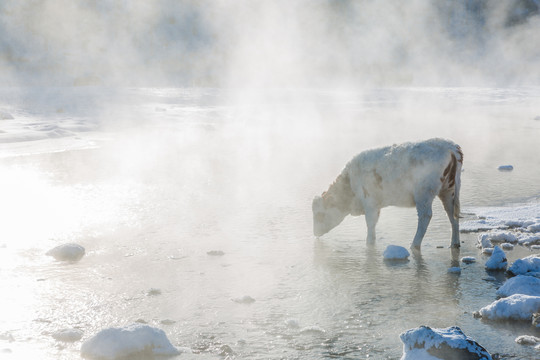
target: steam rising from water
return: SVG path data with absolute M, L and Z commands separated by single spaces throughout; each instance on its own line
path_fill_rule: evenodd
M 215 1 L 171 0 L 122 2 L 105 0 L 82 1 L 53 0 L 49 1 L 7 1 L 0 4 L 0 61 L 4 83 L 78 84 L 154 85 L 253 86 L 351 86 L 421 84 L 441 85 L 488 84 L 533 84 L 540 79 L 540 47 L 535 43 L 540 26 L 539 5 L 536 0 L 489 2 L 483 0 L 434 2 L 425 0 L 403 2 L 387 1 L 318 0 L 274 1 Z

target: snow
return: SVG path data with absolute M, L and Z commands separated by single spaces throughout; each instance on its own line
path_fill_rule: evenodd
M 540 311 L 540 296 L 532 296 L 520 294 L 516 294 L 500 299 L 481 309 L 474 316 L 479 316 L 485 319 L 502 321 L 503 320 L 519 320 L 530 321 L 533 314 Z
M 506 297 L 510 296 L 514 294 L 521 294 L 535 296 L 540 296 L 540 279 L 534 277 L 522 275 L 517 276 L 509 279 L 497 290 L 496 294 L 501 297 Z
M 485 266 L 487 270 L 506 270 L 507 264 L 508 264 L 507 260 L 506 255 L 502 249 L 498 246 L 494 246 L 493 252 L 491 256 L 487 261 Z
M 426 360 L 446 358 L 475 358 L 488 360 L 492 359 L 489 353 L 480 345 L 471 338 L 465 335 L 460 328 L 455 326 L 441 329 L 432 328 L 425 326 L 409 330 L 399 335 L 403 345 L 403 355 L 401 360 Z
M 508 272 L 514 275 L 528 275 L 540 277 L 540 254 L 534 254 L 524 258 L 515 260 L 508 270 Z
M 60 261 L 77 261 L 81 259 L 85 254 L 85 248 L 80 245 L 72 243 L 66 243 L 68 244 L 63 244 L 56 247 L 48 251 L 45 255 L 51 256 Z
M 476 220 L 465 221 L 461 224 L 460 228 L 462 232 L 476 232 L 492 230 L 508 230 L 517 237 L 518 241 L 521 243 L 529 236 L 540 231 L 540 202 L 536 201 L 532 201 L 525 204 L 518 204 L 513 206 L 493 207 L 481 207 L 465 209 L 464 212 L 476 214 L 477 218 Z
M 171 344 L 163 330 L 140 324 L 135 324 L 121 328 L 109 328 L 101 331 L 83 343 L 81 347 L 81 354 L 82 358 L 112 360 L 144 353 L 145 354 L 165 356 L 171 356 L 180 354 L 180 351 Z
M 388 245 L 384 251 L 383 254 L 383 258 L 386 260 L 406 260 L 410 255 L 409 251 L 405 248 L 401 246 L 393 245 Z
M 504 231 L 492 231 L 479 235 L 477 247 L 482 248 L 492 248 L 494 243 L 507 243 L 514 244 L 518 242 L 518 236 L 512 232 Z

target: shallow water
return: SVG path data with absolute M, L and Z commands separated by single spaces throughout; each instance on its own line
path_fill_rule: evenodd
M 416 326 L 446 327 L 456 325 L 490 351 L 516 360 L 538 356 L 533 348 L 515 344 L 514 338 L 522 334 L 540 335 L 527 324 L 493 324 L 473 318 L 472 313 L 495 300 L 495 291 L 506 278 L 497 274 L 497 281 L 486 281 L 485 258 L 475 246 L 477 234 L 463 234 L 460 254 L 450 251 L 450 225 L 438 200 L 434 206 L 434 216 L 423 243 L 421 255 L 415 254 L 408 263 L 384 263 L 382 253 L 389 243 L 409 247 L 416 228 L 415 209 L 386 208 L 381 212 L 376 245 L 366 246 L 364 218 L 351 218 L 318 240 L 312 236 L 311 198 L 325 190 L 348 160 L 359 151 L 376 146 L 435 136 L 451 138 L 462 146 L 465 156 L 461 195 L 463 209 L 523 201 L 540 196 L 538 163 L 540 124 L 540 88 L 499 89 L 376 89 L 360 91 L 278 90 L 257 93 L 208 89 L 88 89 L 46 89 L 47 97 L 35 89 L 3 89 L 0 109 L 11 112 L 14 120 L 2 120 L 0 211 L 4 220 L 0 232 L 0 280 L 3 290 L 0 317 L 0 355 L 10 358 L 77 359 L 81 342 L 60 343 L 50 335 L 63 327 L 83 330 L 83 341 L 101 329 L 141 321 L 163 329 L 175 346 L 192 348 L 193 354 L 182 354 L 177 358 L 300 359 L 399 359 L 403 348 L 398 334 Z M 87 255 L 77 263 L 60 263 L 44 255 L 46 251 L 64 242 L 76 242 L 86 247 Z M 446 273 L 463 256 L 476 256 L 477 263 L 462 266 L 461 275 Z M 510 262 L 531 252 L 518 246 L 507 254 Z M 513 164 L 513 172 L 498 172 L 498 165 Z M 233 300 L 250 295 L 256 301 L 248 304 Z

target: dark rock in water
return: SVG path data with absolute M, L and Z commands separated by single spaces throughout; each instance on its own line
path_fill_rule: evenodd
M 484 348 L 471 338 L 465 335 L 459 327 L 455 326 L 442 329 L 435 329 L 425 326 L 421 326 L 418 328 L 409 330 L 401 334 L 400 338 L 404 345 L 404 352 L 402 360 L 411 360 L 422 356 L 428 354 L 434 357 L 445 360 L 492 360 L 491 355 Z
M 77 244 L 69 243 L 67 244 L 63 244 L 56 247 L 48 251 L 45 255 L 51 256 L 60 261 L 70 261 L 74 262 L 80 260 L 85 254 L 85 248 Z

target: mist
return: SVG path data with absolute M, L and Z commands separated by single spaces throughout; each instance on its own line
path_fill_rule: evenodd
M 536 37 L 540 24 L 536 1 L 440 1 L 416 0 L 408 3 L 336 0 L 299 1 L 177 1 L 163 0 L 151 2 L 71 1 L 55 0 L 51 1 L 5 1 L 0 6 L 1 30 L 0 55 L 2 75 L 5 84 L 29 83 L 52 85 L 94 85 L 262 87 L 341 87 L 429 85 L 459 86 L 466 85 L 530 85 L 538 82 L 540 55 Z
M 421 252 L 398 264 L 382 261 L 385 246 L 410 244 L 418 222 L 415 209 L 388 207 L 381 212 L 375 245 L 367 246 L 365 218 L 349 216 L 336 228 L 319 239 L 313 236 L 312 199 L 326 190 L 353 156 L 366 149 L 436 137 L 451 139 L 461 146 L 464 154 L 461 195 L 463 222 L 470 225 L 487 213 L 511 213 L 517 202 L 538 209 L 540 106 L 540 3 L 535 0 L 489 1 L 253 0 L 124 0 L 16 0 L 0 2 L 0 199 L 0 282 L 6 290 L 0 307 L 0 348 L 17 358 L 79 359 L 84 344 L 102 330 L 137 325 L 162 329 L 182 359 L 256 359 L 399 358 L 402 353 L 401 332 L 420 326 L 445 327 L 457 325 L 493 353 L 525 358 L 535 356 L 534 348 L 515 344 L 513 333 L 540 336 L 537 329 L 527 325 L 497 326 L 472 318 L 471 314 L 495 299 L 495 291 L 507 278 L 503 272 L 486 281 L 485 256 L 477 246 L 477 233 L 462 233 L 461 255 L 448 251 L 451 227 L 438 199 Z M 74 243 L 87 252 L 75 261 L 61 261 L 46 255 L 59 245 Z M 509 263 L 539 249 L 518 245 L 506 254 Z M 520 227 L 507 230 L 517 237 L 534 230 Z M 77 340 L 59 340 L 57 334 L 67 329 Z M 478 258 L 476 263 L 461 264 L 458 255 Z M 522 222 L 540 227 L 536 214 Z M 512 165 L 513 171 L 498 172 L 499 165 Z M 113 340 L 131 351 L 129 341 Z M 109 358 L 131 358 L 120 351 Z M 95 351 L 114 351 L 108 346 L 98 346 Z

